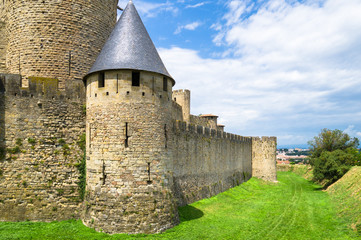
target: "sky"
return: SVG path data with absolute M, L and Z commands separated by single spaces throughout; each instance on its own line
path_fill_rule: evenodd
M 218 122 L 225 125 L 225 131 L 245 136 L 277 136 L 279 146 L 305 144 L 320 132 L 324 128 L 341 130 L 361 140 L 361 0 L 225 0 L 221 1 L 175 0 L 132 0 L 136 7 L 168 71 L 176 81 L 175 89 L 191 89 L 191 113 L 195 115 L 212 113 L 219 116 Z M 119 6 L 124 8 L 129 0 L 119 0 Z

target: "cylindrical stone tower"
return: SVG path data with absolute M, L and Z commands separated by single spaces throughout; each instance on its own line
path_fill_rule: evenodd
M 57 78 L 61 89 L 65 88 L 66 81 L 73 80 L 81 80 L 91 67 L 114 26 L 117 14 L 117 0 L 60 0 L 29 0 L 25 1 L 21 0 L 4 0 L 7 17 L 7 22 L 8 44 L 6 58 L 6 66 L 9 73 L 20 74 L 26 78 L 30 76 L 36 76 L 52 78 Z M 27 83 L 24 79 L 23 84 Z
M 165 68 L 131 0 L 119 20 L 92 68 L 84 79 L 86 83 L 87 117 L 86 133 L 87 137 L 87 187 L 86 206 L 83 221 L 86 225 L 108 233 L 153 233 L 162 231 L 175 225 L 178 221 L 177 209 L 173 192 L 173 183 L 170 140 L 171 127 L 172 88 L 174 81 Z

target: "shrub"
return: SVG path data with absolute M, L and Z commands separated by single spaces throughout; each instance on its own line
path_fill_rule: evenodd
M 314 180 L 322 183 L 326 187 L 337 181 L 340 178 L 354 165 L 359 165 L 361 161 L 361 156 L 357 148 L 360 141 L 356 138 L 352 138 L 347 134 L 339 130 L 335 130 L 323 129 L 320 134 L 308 143 L 311 147 L 311 152 L 310 163 L 313 167 Z

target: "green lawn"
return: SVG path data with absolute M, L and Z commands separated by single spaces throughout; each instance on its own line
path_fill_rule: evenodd
M 33 223 L 29 222 L 15 223 L 0 223 L 0 239 L 132 239 L 136 238 L 157 239 L 259 239 L 339 239 L 361 239 L 360 235 L 350 230 L 347 222 L 336 216 L 336 209 L 326 192 L 321 191 L 320 187 L 291 172 L 278 172 L 279 183 L 267 183 L 254 178 L 244 184 L 211 198 L 200 201 L 184 207 L 180 208 L 181 224 L 161 234 L 153 235 L 143 235 L 131 236 L 118 234 L 112 236 L 96 232 L 83 226 L 80 221 L 71 221 L 48 223 Z

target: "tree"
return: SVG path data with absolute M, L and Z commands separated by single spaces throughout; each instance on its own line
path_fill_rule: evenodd
M 336 129 L 336 130 L 323 129 L 319 135 L 315 136 L 313 140 L 308 142 L 311 148 L 310 164 L 313 166 L 314 180 L 321 182 L 327 186 L 333 183 L 343 176 L 350 168 L 351 166 L 360 165 L 361 159 L 360 153 L 357 149 L 360 141 L 356 138 L 351 138 L 348 134 Z

